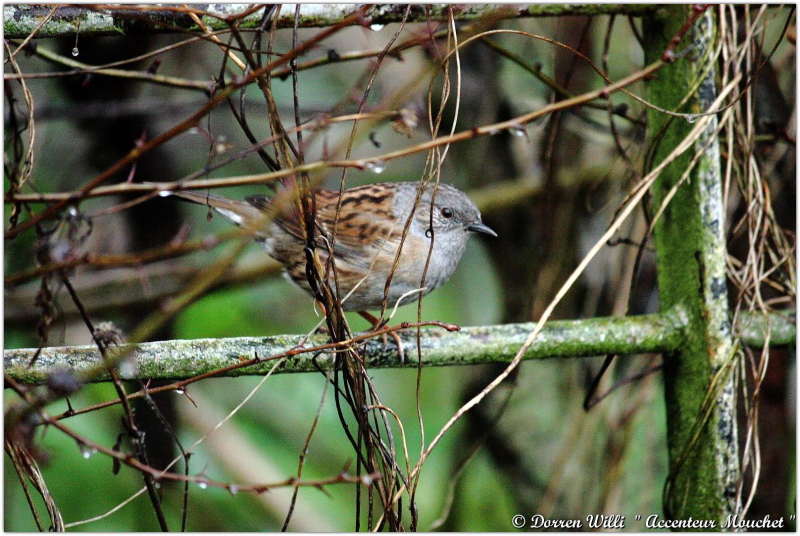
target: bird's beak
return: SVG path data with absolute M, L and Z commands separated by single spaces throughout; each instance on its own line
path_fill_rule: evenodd
M 490 235 L 494 237 L 498 236 L 496 232 L 482 222 L 478 221 L 467 226 L 467 230 L 474 232 L 478 232 Z

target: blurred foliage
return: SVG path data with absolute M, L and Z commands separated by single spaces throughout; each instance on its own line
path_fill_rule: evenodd
M 552 519 L 582 519 L 598 513 L 627 515 L 626 530 L 641 530 L 633 515 L 661 514 L 661 490 L 668 470 L 662 384 L 658 374 L 620 388 L 588 413 L 580 406 L 599 359 L 523 363 L 517 376 L 480 407 L 492 423 L 486 427 L 464 418 L 444 438 L 423 468 L 416 496 L 422 530 L 442 516 L 448 491 L 454 486 L 454 503 L 441 529 L 455 531 L 512 531 L 511 516 L 541 514 Z M 422 319 L 473 325 L 534 318 L 604 228 L 631 182 L 608 132 L 608 113 L 586 107 L 528 125 L 528 139 L 503 134 L 456 145 L 442 167 L 441 181 L 474 191 L 500 181 L 536 185 L 538 195 L 487 215 L 490 225 L 505 225 L 523 247 L 472 240 L 452 280 L 423 300 Z M 85 100 L 79 96 L 105 79 L 91 76 L 27 81 L 37 103 L 35 185 L 42 191 L 68 191 L 98 173 L 104 139 L 94 141 L 92 130 L 109 121 L 112 129 L 134 117 L 143 123 L 148 139 L 157 136 L 205 102 L 204 94 L 133 82 Z M 322 374 L 272 376 L 237 414 L 193 451 L 190 472 L 234 483 L 266 483 L 296 476 L 299 456 L 320 403 L 326 380 Z M 319 320 L 307 295 L 280 277 L 211 292 L 175 317 L 170 338 L 211 338 L 309 332 Z M 67 524 L 100 515 L 129 498 L 143 486 L 141 474 L 125 467 L 114 477 L 109 459 L 99 453 L 85 460 L 74 441 L 55 430 L 42 431 L 38 443 L 47 458 L 40 466 Z M 508 59 L 479 60 L 489 50 L 477 43 L 465 51 L 464 108 L 459 130 L 537 109 L 552 99 L 552 91 Z M 292 488 L 253 495 L 191 485 L 187 531 L 280 531 Z M 239 405 L 261 378 L 207 379 L 189 388 L 189 398 L 171 393 L 178 416 L 176 427 L 184 447 L 190 445 Z M 616 315 L 632 248 L 615 247 L 598 257 L 558 313 L 566 317 Z M 423 369 L 420 395 L 426 443 L 463 403 L 470 385 L 485 386 L 493 376 L 491 367 Z M 354 85 L 373 64 L 368 60 L 310 69 L 299 74 L 300 101 L 306 120 L 341 103 L 352 113 L 364 87 Z M 403 104 L 419 111 L 421 126 L 410 143 L 426 141 L 425 101 L 434 50 L 405 50 L 402 62 L 388 57 L 369 98 L 375 108 L 413 81 Z M 301 488 L 290 530 L 347 531 L 354 529 L 355 486 L 340 483 L 323 489 Z M 356 465 L 329 387 L 304 467 L 303 480 L 326 479 Z M 378 370 L 373 375 L 377 391 L 402 421 L 412 466 L 418 458 L 422 439 L 415 399 L 417 374 L 409 370 Z M 213 161 L 205 137 L 187 132 L 145 158 L 155 169 L 147 180 L 175 180 Z M 609 17 L 597 17 L 587 29 L 589 18 L 532 19 L 501 22 L 501 26 L 566 40 L 585 28 L 584 51 L 599 64 Z M 222 53 L 211 43 L 199 43 L 166 55 L 158 73 L 208 80 L 219 72 Z M 80 531 L 156 531 L 159 527 L 145 492 L 108 517 L 73 528 Z M 610 38 L 609 77 L 615 80 L 640 68 L 644 56 L 628 21 L 618 17 Z M 132 224 L 123 213 L 97 219 L 87 250 L 124 252 L 131 245 Z M 346 28 L 308 56 L 380 48 L 397 28 L 391 24 L 380 31 Z M 492 38 L 554 78 L 563 58 L 548 43 L 503 34 Z M 37 530 L 12 465 L 4 464 L 5 531 Z M 119 406 L 67 420 L 78 433 L 110 447 L 121 430 Z M 407 146 L 409 141 L 384 123 L 360 131 L 353 157 L 361 158 Z M 205 236 L 227 228 L 219 217 L 207 223 L 204 208 L 158 199 L 149 202 L 191 226 L 191 236 Z M 80 39 L 81 60 L 102 47 L 121 55 L 134 39 L 149 50 L 183 39 L 179 35 Z M 350 171 L 348 184 L 419 179 L 425 155 L 416 154 L 390 164 L 382 175 Z M 200 125 L 240 151 L 249 144 L 224 104 Z M 32 232 L 5 243 L 4 267 L 6 275 L 34 265 Z M 630 312 L 656 311 L 651 253 L 647 252 Z M 59 318 L 51 329 L 50 345 L 90 343 L 87 332 L 73 319 Z M 318 158 L 325 142 L 332 155 L 344 147 L 350 125 L 338 125 L 315 138 L 306 152 Z M 169 528 L 179 529 L 183 485 L 169 481 L 161 487 Z M 268 131 L 262 93 L 253 85 L 247 88 L 248 120 L 260 136 Z M 112 385 L 91 385 L 69 398 L 73 407 L 78 408 L 116 398 Z M 5 348 L 37 345 L 35 326 L 5 324 Z M 252 154 L 208 175 L 222 177 L 265 172 L 263 163 Z M 641 126 L 616 118 L 634 163 L 643 156 Z M 601 387 L 653 364 L 648 356 L 625 357 Z M 88 113 L 90 103 L 122 106 L 143 102 L 149 109 L 96 117 Z M 272 82 L 286 125 L 291 124 L 291 81 Z M 122 309 L 105 317 L 130 331 L 143 317 Z M 35 56 L 18 60 L 26 72 L 54 71 L 54 67 Z M 207 265 L 221 254 L 224 247 L 189 255 L 186 262 Z M 575 94 L 602 85 L 601 79 L 591 75 L 571 82 Z M 630 117 L 639 117 L 642 107 L 626 95 L 614 94 L 612 105 L 628 104 Z M 68 55 L 74 40 L 41 40 L 39 44 Z M 784 95 L 794 95 L 794 69 L 779 72 Z M 392 323 L 417 320 L 416 304 L 400 308 Z M 535 284 L 508 275 L 516 264 L 538 276 Z M 80 206 L 87 213 L 120 201 L 93 198 Z M 265 190 L 261 186 L 232 188 L 218 193 L 235 197 Z M 276 34 L 275 50 L 291 49 L 291 30 Z M 488 441 L 455 481 L 453 476 L 475 446 Z M 106 155 L 115 160 L 135 143 L 129 136 L 115 154 Z M 347 315 L 355 331 L 368 328 L 362 319 Z M 340 175 L 332 170 L 323 183 L 337 187 Z M 68 409 L 62 400 L 47 408 L 51 415 Z M 401 430 L 392 419 L 395 444 L 401 449 Z M 145 233 L 162 225 L 156 218 L 146 220 Z M 148 292 L 145 273 L 142 284 L 125 292 Z M 300 30 L 299 43 L 318 31 Z M 794 469 L 794 444 L 785 451 Z M 768 27 L 767 40 L 774 39 L 776 25 Z M 518 220 L 517 210 L 530 214 L 530 220 Z M 5 391 L 6 408 L 17 397 Z M 421 25 L 412 25 L 405 32 L 421 32 Z M 792 55 L 785 45 L 776 57 Z M 370 130 L 381 147 L 368 141 Z M 630 89 L 641 95 L 641 82 Z M 247 255 L 261 254 L 254 245 Z

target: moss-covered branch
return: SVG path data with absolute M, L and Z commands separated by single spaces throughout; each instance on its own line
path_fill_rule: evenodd
M 634 317 L 549 322 L 524 358 L 529 359 L 560 357 L 583 357 L 607 354 L 668 353 L 675 351 L 684 341 L 685 315 L 678 309 L 667 313 Z M 122 366 L 121 375 L 130 377 L 130 371 L 138 371 L 139 377 L 154 379 L 187 379 L 252 359 L 257 355 L 263 360 L 258 364 L 225 372 L 224 376 L 256 375 L 266 373 L 273 364 L 271 357 L 296 349 L 303 339 L 299 334 L 283 336 L 165 341 L 118 347 L 123 350 L 131 349 L 130 358 L 134 367 Z M 530 323 L 480 327 L 467 327 L 458 332 L 449 332 L 435 328 L 422 329 L 422 350 L 424 363 L 428 366 L 440 366 L 506 362 L 512 359 L 535 325 Z M 95 346 L 46 348 L 31 369 L 27 367 L 36 349 L 13 349 L 4 351 L 5 372 L 18 382 L 25 384 L 42 384 L 54 370 L 67 368 L 78 373 L 96 366 L 101 361 Z M 390 342 L 385 348 L 380 340 L 370 340 L 366 345 L 365 359 L 368 367 L 379 368 L 417 367 L 415 331 L 411 330 L 402 335 L 407 356 L 407 363 L 399 363 L 395 346 Z M 310 352 L 292 356 L 278 372 L 307 372 L 316 370 L 313 359 L 322 367 L 330 366 L 332 355 Z M 792 344 L 795 339 L 794 323 L 786 317 L 774 315 L 769 320 L 772 327 L 771 344 Z M 743 338 L 746 343 L 757 345 L 764 342 L 762 330 L 767 321 L 754 316 Z M 306 341 L 305 348 L 312 349 L 327 342 L 326 336 L 317 335 Z M 107 372 L 95 377 L 91 381 L 108 381 Z
M 659 294 L 662 307 L 684 307 L 689 319 L 684 345 L 665 360 L 664 374 L 667 414 L 670 473 L 666 483 L 664 508 L 667 515 L 676 519 L 700 519 L 716 521 L 718 528 L 728 515 L 739 513 L 741 509 L 735 491 L 740 475 L 737 435 L 735 392 L 733 382 L 735 347 L 731 327 L 726 278 L 725 210 L 722 197 L 722 175 L 716 117 L 712 117 L 705 131 L 690 150 L 665 168 L 653 188 L 653 207 L 666 207 L 655 225 L 654 241 L 657 257 Z M 648 84 L 647 99 L 662 109 L 694 114 L 708 112 L 717 98 L 714 50 L 716 46 L 713 10 L 699 11 L 687 5 L 674 5 L 658 16 L 644 18 L 645 61 L 661 58 L 686 34 L 679 44 L 683 47 L 691 43 L 683 57 L 664 68 Z M 651 108 L 647 115 L 655 162 L 660 162 L 680 145 L 693 127 L 690 122 Z
M 180 29 L 198 31 L 197 25 L 186 12 L 181 12 L 176 4 L 164 9 L 151 5 L 144 9 L 131 7 L 102 10 L 71 6 L 60 6 L 37 32 L 38 37 L 74 36 L 80 23 L 80 34 L 90 36 L 162 32 Z M 455 18 L 460 21 L 470 21 L 486 17 L 497 18 L 539 17 L 543 16 L 616 14 L 639 16 L 656 10 L 657 6 L 644 4 L 465 4 L 453 7 Z M 54 6 L 45 4 L 9 4 L 4 7 L 4 32 L 6 38 L 25 38 L 50 14 Z M 360 8 L 358 4 L 303 4 L 300 11 L 299 27 L 324 27 L 337 24 Z M 212 15 L 203 17 L 203 22 L 214 30 L 227 29 L 226 17 L 234 17 L 249 9 L 250 4 L 205 4 L 203 9 Z M 377 30 L 380 25 L 401 22 L 407 5 L 399 4 L 375 5 L 360 22 Z M 408 22 L 446 21 L 448 4 L 418 5 L 412 6 Z M 263 15 L 263 8 L 242 17 L 239 28 L 257 28 Z M 292 27 L 294 22 L 294 9 L 283 9 L 278 23 L 278 27 Z M 195 10 L 201 6 L 192 6 Z
M 135 367 L 122 366 L 121 375 L 130 377 L 130 372 L 137 369 L 140 378 L 161 379 L 186 379 L 257 357 L 263 360 L 258 364 L 226 372 L 226 376 L 265 374 L 274 363 L 269 358 L 297 348 L 304 338 L 299 335 L 218 339 L 180 340 L 144 343 L 132 347 L 120 346 L 120 350 L 132 350 L 130 355 Z M 525 359 L 592 356 L 613 353 L 623 354 L 673 351 L 682 343 L 685 318 L 678 311 L 665 314 L 620 318 L 605 318 L 548 323 L 527 354 Z M 439 366 L 507 362 L 512 359 L 534 327 L 532 323 L 480 327 L 467 327 L 458 332 L 449 332 L 436 328 L 422 328 L 421 344 L 424 363 L 429 366 Z M 78 374 L 99 364 L 100 357 L 96 347 L 92 346 L 45 348 L 31 368 L 27 367 L 36 349 L 4 350 L 5 372 L 18 382 L 25 384 L 42 384 L 53 370 L 67 368 Z M 400 364 L 394 343 L 389 342 L 385 348 L 380 338 L 370 340 L 366 345 L 365 359 L 368 367 L 383 368 L 417 367 L 416 330 L 410 330 L 402 334 L 407 360 Z M 311 352 L 292 356 L 279 372 L 307 372 L 316 370 L 313 360 L 323 367 L 331 365 L 331 355 Z M 326 343 L 327 337 L 319 335 L 309 338 L 304 347 L 310 349 Z M 109 375 L 105 372 L 89 381 L 108 381 Z
M 739 325 L 742 331 L 741 336 L 742 342 L 748 346 L 755 348 L 763 348 L 766 342 L 771 346 L 796 345 L 796 311 L 789 310 L 772 313 L 768 315 L 759 313 L 745 313 L 740 316 Z

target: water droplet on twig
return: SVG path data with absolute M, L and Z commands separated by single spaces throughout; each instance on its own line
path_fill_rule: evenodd
M 79 54 L 78 43 L 80 32 L 81 21 L 80 17 L 77 21 L 76 35 L 75 40 L 74 47 L 71 52 L 73 57 L 77 57 Z
M 527 131 L 523 125 L 515 125 L 509 128 L 511 134 L 516 137 L 524 137 L 527 135 Z
M 229 486 L 229 491 L 232 495 L 236 495 L 237 494 L 239 490 L 239 486 L 232 484 L 230 485 Z
M 198 487 L 201 489 L 206 489 L 208 486 L 207 482 L 203 481 L 199 481 L 198 483 Z
M 384 24 L 376 23 L 370 25 L 370 29 L 373 31 L 378 31 L 382 30 L 385 26 Z
M 365 164 L 366 169 L 376 174 L 382 173 L 386 168 L 386 163 L 380 159 L 369 161 Z
M 693 124 L 694 124 L 697 118 L 697 116 L 693 114 L 692 114 L 685 116 L 685 117 L 688 123 Z
M 169 190 L 163 190 L 158 193 L 159 197 L 168 197 L 174 194 L 173 193 L 173 192 Z
M 98 450 L 83 443 L 79 443 L 79 447 L 81 454 L 84 459 L 88 459 L 92 457 Z

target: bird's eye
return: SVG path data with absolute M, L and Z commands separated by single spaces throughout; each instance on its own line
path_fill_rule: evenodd
M 441 214 L 444 218 L 449 219 L 453 217 L 454 213 L 452 209 L 447 207 L 445 207 L 441 209 Z

